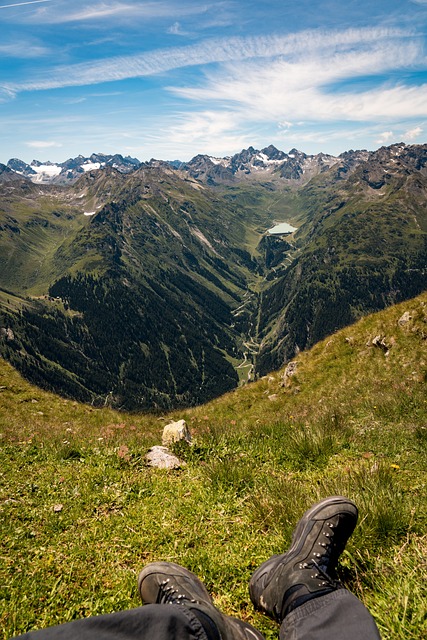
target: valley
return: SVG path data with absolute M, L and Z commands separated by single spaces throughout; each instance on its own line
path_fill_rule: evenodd
M 121 165 L 106 156 L 75 159 L 80 172 L 63 174 L 64 181 L 59 185 L 57 168 L 44 173 L 45 183 L 16 161 L 0 168 L 0 353 L 29 379 L 43 387 L 95 405 L 107 404 L 121 409 L 162 411 L 202 403 L 281 367 L 299 352 L 363 316 L 414 296 L 427 289 L 427 145 L 393 145 L 374 152 L 352 151 L 333 159 L 330 155 L 308 156 L 294 149 L 288 155 L 270 146 L 260 151 L 250 148 L 231 158 L 217 159 L 201 156 L 178 166 L 159 161 Z M 272 233 L 276 225 L 288 233 Z

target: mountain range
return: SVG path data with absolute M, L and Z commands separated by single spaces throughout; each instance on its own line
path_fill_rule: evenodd
M 138 168 L 141 164 L 139 160 L 128 156 L 124 157 L 119 154 L 111 155 L 97 154 L 93 154 L 89 157 L 85 157 L 80 155 L 75 158 L 71 158 L 61 163 L 45 162 L 34 160 L 29 164 L 17 158 L 10 159 L 6 166 L 18 174 L 28 177 L 33 182 L 47 184 L 70 184 L 74 182 L 86 172 L 110 166 L 118 170 L 123 173 L 127 173 Z
M 199 155 L 187 163 L 152 160 L 141 164 L 137 159 L 94 154 L 57 164 L 11 160 L 0 169 L 0 353 L 27 377 L 39 385 L 85 401 L 130 409 L 167 409 L 204 402 L 246 381 L 280 367 L 298 352 L 364 315 L 414 296 L 427 289 L 427 145 L 406 145 L 402 143 L 374 151 L 349 151 L 337 157 L 321 154 L 310 156 L 294 149 L 287 154 L 271 145 L 259 151 L 251 147 L 227 159 Z M 269 233 L 269 229 L 284 221 L 292 225 L 283 233 Z
M 229 183 L 241 181 L 247 175 L 251 181 L 258 175 L 264 180 L 266 174 L 274 174 L 274 176 L 300 183 L 305 182 L 318 173 L 327 169 L 349 156 L 349 151 L 337 157 L 325 154 L 308 155 L 294 148 L 288 153 L 278 150 L 273 144 L 261 150 L 250 147 L 235 155 L 222 158 L 205 155 L 198 155 L 188 162 L 173 161 L 167 162 L 153 159 L 148 162 L 142 162 L 135 158 L 118 154 L 110 155 L 95 153 L 88 157 L 80 155 L 75 158 L 71 158 L 61 163 L 45 162 L 34 160 L 29 164 L 17 158 L 10 159 L 7 164 L 8 168 L 21 175 L 28 177 L 32 182 L 48 184 L 72 184 L 86 172 L 106 167 L 112 167 L 123 173 L 128 173 L 142 167 L 169 165 L 175 169 L 181 169 L 196 178 L 213 185 L 220 183 Z M 366 159 L 369 152 L 361 151 L 354 155 L 357 160 Z

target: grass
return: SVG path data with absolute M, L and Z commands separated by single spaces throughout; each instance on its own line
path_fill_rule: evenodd
M 415 639 L 427 636 L 427 422 L 426 377 L 427 294 L 416 299 L 362 320 L 298 356 L 295 375 L 289 378 L 280 371 L 195 409 L 164 416 L 127 414 L 82 405 L 44 392 L 29 385 L 6 362 L 0 362 L 1 452 L 0 497 L 2 540 L 0 603 L 0 628 L 5 638 L 30 630 L 78 618 L 137 606 L 136 577 L 143 564 L 160 559 L 181 563 L 201 576 L 221 610 L 252 622 L 270 639 L 277 637 L 277 625 L 252 609 L 246 585 L 253 571 L 265 558 L 288 547 L 297 518 L 315 501 L 330 494 L 344 494 L 355 500 L 360 510 L 359 524 L 341 559 L 340 574 L 346 585 L 366 603 L 376 620 L 384 640 Z M 163 424 L 182 417 L 186 419 L 195 441 L 190 449 L 180 444 L 177 451 L 188 465 L 177 471 L 154 470 L 145 466 L 144 457 L 149 446 L 160 443 Z M 380 334 L 391 347 L 388 355 L 371 343 Z M 397 322 L 405 310 L 411 311 L 411 320 L 403 326 Z

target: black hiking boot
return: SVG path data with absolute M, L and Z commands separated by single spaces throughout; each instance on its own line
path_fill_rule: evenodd
M 190 610 L 198 619 L 205 631 L 209 640 L 264 640 L 262 635 L 250 625 L 239 620 L 223 614 L 214 606 L 212 598 L 201 581 L 191 572 L 185 568 L 169 562 L 156 562 L 146 566 L 139 575 L 138 582 L 138 588 L 143 603 L 150 604 L 171 604 L 184 606 Z
M 249 591 L 254 606 L 280 623 L 288 613 L 305 602 L 344 587 L 335 579 L 338 560 L 357 523 L 358 513 L 356 505 L 347 498 L 340 496 L 332 496 L 316 504 L 305 513 L 298 523 L 293 533 L 291 546 L 286 553 L 272 557 L 261 565 L 255 572 L 250 580 Z

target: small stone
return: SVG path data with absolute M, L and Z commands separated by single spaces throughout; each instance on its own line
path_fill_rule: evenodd
M 403 326 L 409 323 L 412 318 L 412 317 L 409 311 L 407 311 L 399 318 L 398 323 L 401 326 Z
M 289 363 L 286 368 L 284 374 L 285 377 L 291 377 L 294 375 L 295 375 L 297 368 L 297 362 L 294 361 Z
M 185 465 L 185 463 L 179 460 L 175 455 L 171 453 L 167 447 L 163 446 L 154 446 L 147 452 L 146 457 L 147 464 L 152 467 L 164 469 L 177 469 Z
M 379 348 L 385 352 L 388 352 L 390 348 L 385 342 L 385 338 L 383 338 L 379 335 L 376 335 L 372 341 L 372 345 Z
M 53 511 L 56 513 L 61 512 L 63 509 L 63 504 L 57 504 L 53 506 Z
M 7 340 L 14 340 L 14 333 L 12 329 L 8 327 L 4 328 L 2 327 L 0 330 L 0 336 L 5 338 Z
M 186 423 L 184 419 L 178 421 L 170 423 L 164 427 L 162 438 L 162 444 L 165 446 L 184 440 L 189 444 L 191 443 L 191 435 Z

